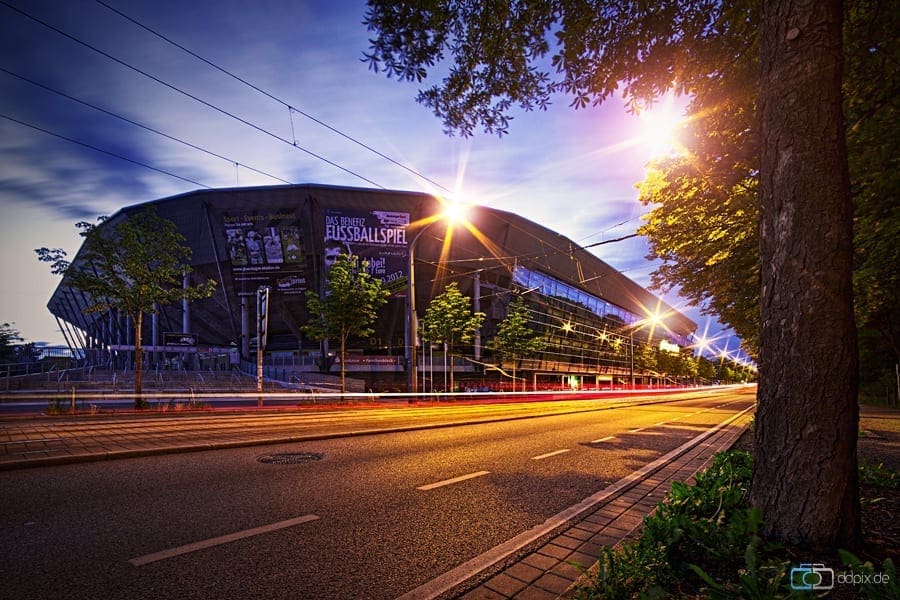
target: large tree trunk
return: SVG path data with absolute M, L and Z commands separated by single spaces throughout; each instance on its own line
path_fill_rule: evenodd
M 842 53 L 842 2 L 835 0 L 765 0 L 760 33 L 760 128 L 762 139 L 760 186 L 761 324 L 758 404 L 756 420 L 756 465 L 751 488 L 751 503 L 762 510 L 767 537 L 818 549 L 857 546 L 860 538 L 857 460 L 857 345 L 852 303 L 852 211 L 841 101 Z

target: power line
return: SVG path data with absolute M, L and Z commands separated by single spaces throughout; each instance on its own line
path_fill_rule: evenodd
M 628 223 L 642 218 L 641 215 L 624 220 L 612 225 L 601 231 L 584 236 L 578 241 L 583 241 L 595 236 L 600 235 L 622 226 Z
M 582 247 L 583 248 L 589 248 L 607 244 L 619 242 L 639 236 L 641 234 L 635 233 L 616 238 L 602 241 L 589 244 Z
M 169 176 L 204 188 L 211 189 L 211 186 L 196 181 L 147 164 L 98 147 L 83 141 L 77 140 L 24 121 L 9 116 L 1 113 L 0 117 L 21 125 L 67 141 L 93 150 L 131 163 Z
M 339 164 L 309 150 L 266 129 L 221 108 L 140 69 L 68 33 L 10 4 L 4 0 L 0 0 L 0 4 L 41 25 L 147 78 L 235 120 L 324 162 L 381 189 L 385 189 L 383 186 Z
M 384 154 L 361 141 L 341 131 L 319 119 L 293 106 L 288 102 L 277 97 L 269 92 L 246 80 L 157 31 L 101 0 L 94 0 L 99 4 L 139 27 L 226 75 L 245 85 L 287 108 L 290 116 L 291 111 L 301 115 L 382 158 L 441 189 L 453 193 L 444 186 L 413 169 Z M 293 122 L 291 124 L 293 132 Z
M 202 147 L 173 136 L 118 114 L 75 97 L 0 66 L 0 71 L 40 88 L 125 122 L 207 154 L 267 177 L 288 184 L 295 183 L 274 175 L 235 160 L 224 156 Z

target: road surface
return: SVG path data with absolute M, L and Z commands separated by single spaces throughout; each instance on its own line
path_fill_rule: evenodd
M 0 569 L 5 598 L 396 598 L 591 495 L 753 403 L 753 390 L 686 397 L 665 403 L 391 433 L 56 466 L 0 472 L 0 547 L 4 548 Z M 316 424 L 318 433 L 342 428 L 341 419 L 328 414 L 330 424 Z M 297 462 L 283 465 L 260 460 L 289 453 Z

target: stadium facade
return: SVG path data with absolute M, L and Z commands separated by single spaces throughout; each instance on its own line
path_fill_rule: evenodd
M 654 375 L 634 365 L 643 348 L 687 346 L 697 324 L 568 238 L 510 212 L 476 206 L 469 208 L 466 225 L 450 227 L 438 217 L 445 210 L 442 199 L 423 193 L 304 184 L 296 185 L 202 190 L 126 207 L 102 224 L 110 227 L 150 205 L 160 217 L 173 221 L 192 249 L 192 282 L 214 279 L 219 283 L 213 297 L 200 301 L 160 307 L 142 336 L 150 368 L 191 365 L 195 368 L 222 368 L 251 359 L 255 351 L 257 288 L 267 285 L 271 291 L 265 363 L 282 367 L 282 372 L 329 372 L 339 370 L 326 344 L 307 339 L 301 330 L 308 317 L 305 306 L 306 291 L 322 292 L 328 265 L 335 253 L 350 252 L 367 260 L 372 274 L 380 278 L 392 294 L 378 316 L 374 335 L 352 341 L 345 365 L 349 374 L 371 389 L 407 389 L 414 368 L 419 389 L 440 389 L 450 368 L 463 386 L 508 384 L 509 367 L 493 357 L 489 345 L 514 296 L 523 295 L 531 311 L 531 327 L 545 339 L 543 351 L 517 361 L 516 370 L 529 384 L 577 387 L 605 387 L 629 381 L 649 382 Z M 71 347 L 98 364 L 127 365 L 134 345 L 129 319 L 118 314 L 84 314 L 90 299 L 63 279 L 48 303 Z M 418 345 L 409 334 L 410 310 L 407 301 L 411 245 L 414 249 L 415 305 L 423 315 L 431 299 L 453 280 L 487 317 L 473 343 L 447 358 L 439 348 Z

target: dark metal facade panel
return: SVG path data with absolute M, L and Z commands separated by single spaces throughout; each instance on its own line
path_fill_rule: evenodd
M 302 233 L 303 262 L 296 265 L 296 272 L 308 289 L 318 290 L 321 283 L 325 233 L 325 214 L 329 211 L 343 211 L 348 214 L 375 210 L 409 214 L 409 235 L 419 232 L 420 220 L 443 211 L 441 201 L 425 193 L 305 184 L 260 187 L 200 190 L 123 208 L 106 222 L 112 225 L 152 204 L 160 216 L 174 222 L 192 250 L 192 266 L 197 280 L 214 279 L 221 283 L 215 297 L 193 304 L 192 324 L 199 338 L 210 344 L 239 344 L 241 294 L 253 293 L 255 285 L 236 282 L 227 239 L 228 219 L 239 219 L 235 215 L 254 215 L 263 222 L 293 223 Z M 456 227 L 449 235 L 443 224 L 435 224 L 421 237 L 416 250 L 417 305 L 422 307 L 451 280 L 457 280 L 464 293 L 470 293 L 475 272 L 487 286 L 509 286 L 512 270 L 518 264 L 561 280 L 640 316 L 659 307 L 673 333 L 687 337 L 697 328 L 695 323 L 566 237 L 514 213 L 486 207 L 473 207 L 468 216 L 472 228 Z M 270 331 L 295 349 L 300 327 L 306 316 L 302 293 L 274 302 Z M 405 319 L 403 298 L 393 298 L 382 312 L 376 337 L 386 338 L 385 345 L 391 347 L 402 334 Z M 47 304 L 53 314 L 80 327 L 86 320 L 64 296 L 66 288 L 63 280 Z M 177 323 L 180 305 L 164 309 L 165 323 Z

